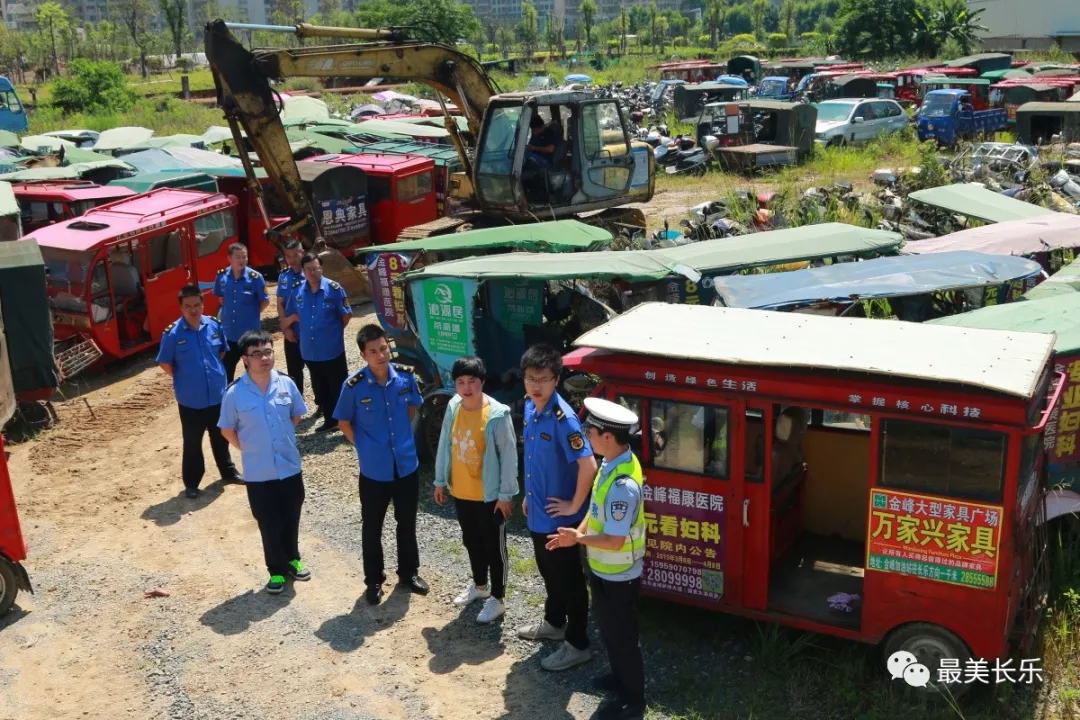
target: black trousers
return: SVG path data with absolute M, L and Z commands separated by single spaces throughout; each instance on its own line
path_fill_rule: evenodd
M 546 550 L 547 534 L 531 533 L 537 567 L 544 582 L 546 593 L 544 619 L 553 627 L 565 629 L 565 640 L 580 651 L 590 646 L 587 634 L 588 606 L 588 596 L 581 546 Z
M 348 377 L 348 368 L 346 356 L 343 352 L 338 358 L 325 361 L 305 361 L 311 376 L 312 387 L 316 404 L 320 407 L 325 421 L 336 424 L 333 416 L 340 394 L 342 385 Z
M 595 617 L 606 649 L 613 674 L 619 683 L 621 699 L 626 703 L 643 705 L 645 701 L 645 682 L 642 656 L 639 641 L 637 605 L 640 589 L 640 578 L 629 581 L 609 581 L 601 579 L 594 574 L 590 574 L 590 584 Z
M 242 353 L 238 344 L 228 340 L 228 350 L 223 358 L 223 362 L 227 378 L 230 383 L 234 380 L 236 368 L 241 361 Z
M 228 442 L 224 439 L 217 424 L 220 416 L 220 405 L 215 405 L 202 409 L 195 409 L 178 404 L 182 430 L 182 479 L 186 488 L 198 488 L 205 473 L 205 466 L 202 445 L 203 435 L 208 433 L 214 459 L 222 478 L 228 480 L 237 478 L 239 474 L 230 455 Z
M 490 577 L 491 585 L 491 595 L 500 600 L 504 599 L 509 567 L 506 540 L 506 530 L 503 513 L 495 511 L 496 502 L 473 501 L 454 498 L 457 519 L 461 528 L 463 541 L 470 561 L 474 582 L 478 587 L 487 585 Z
M 301 355 L 299 343 L 284 339 L 284 346 L 287 374 L 293 381 L 302 395 L 304 391 L 304 362 Z
M 362 549 L 365 584 L 369 586 L 381 585 L 385 580 L 382 532 L 385 518 L 389 505 L 393 502 L 396 525 L 396 544 L 398 561 L 397 574 L 405 582 L 417 573 L 420 564 L 416 528 L 419 494 L 419 473 L 415 471 L 400 478 L 396 473 L 393 482 L 380 482 L 359 475 L 359 489 L 362 525 Z
M 250 508 L 260 530 L 267 569 L 271 575 L 285 575 L 291 561 L 300 559 L 298 536 L 301 511 L 305 496 L 302 474 L 298 473 L 282 480 L 246 483 Z

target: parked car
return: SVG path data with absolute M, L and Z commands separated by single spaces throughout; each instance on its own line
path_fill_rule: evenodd
M 826 145 L 842 145 L 862 143 L 883 134 L 903 130 L 908 124 L 908 117 L 904 110 L 896 101 L 887 99 L 865 99 L 850 98 L 824 101 L 816 105 L 818 110 L 815 137 L 816 141 Z

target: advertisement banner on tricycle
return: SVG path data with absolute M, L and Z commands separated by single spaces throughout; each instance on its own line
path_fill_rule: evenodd
M 724 592 L 724 543 L 726 520 L 723 495 L 662 486 L 646 483 L 643 490 L 646 507 L 645 519 L 647 532 L 645 565 L 642 581 L 643 587 L 657 592 L 689 597 L 696 600 L 720 602 Z
M 1056 372 L 1066 372 L 1066 385 L 1062 392 L 1061 404 L 1055 408 L 1047 422 L 1044 433 L 1044 446 L 1048 453 L 1051 467 L 1080 461 L 1080 453 L 1077 448 L 1077 433 L 1080 428 L 1080 356 L 1057 357 L 1055 364 Z
M 501 328 L 510 333 L 522 336 L 525 325 L 540 325 L 543 321 L 543 302 L 542 283 L 528 280 L 511 280 L 507 281 L 492 281 L 491 285 L 494 290 L 490 296 L 493 317 L 495 317 Z
M 368 230 L 369 222 L 365 196 L 337 198 L 319 201 L 319 207 L 321 220 L 320 224 L 324 234 L 330 236 L 364 232 Z
M 895 491 L 874 489 L 871 497 L 867 547 L 867 570 L 909 574 L 937 581 L 983 589 L 996 588 L 999 547 L 1001 536 L 1002 507 L 978 504 Z
M 466 308 L 464 282 L 460 280 L 444 279 L 425 280 L 420 284 L 426 303 L 426 311 L 423 323 L 427 333 L 426 345 L 430 352 L 461 356 L 470 354 L 470 344 L 468 340 L 468 325 L 465 313 Z
M 379 253 L 369 255 L 367 261 L 367 269 L 370 281 L 370 289 L 373 302 L 386 325 L 399 329 L 404 329 L 406 324 L 405 315 L 404 288 L 394 284 L 394 280 L 408 269 L 411 262 L 410 256 L 400 253 Z

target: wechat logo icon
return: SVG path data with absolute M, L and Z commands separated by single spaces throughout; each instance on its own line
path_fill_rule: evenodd
M 887 668 L 893 680 L 902 679 L 910 686 L 917 688 L 925 687 L 930 682 L 930 671 L 926 666 L 918 662 L 914 654 L 906 651 L 897 651 L 890 656 L 887 661 Z

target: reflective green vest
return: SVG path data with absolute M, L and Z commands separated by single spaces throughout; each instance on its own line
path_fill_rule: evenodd
M 608 575 L 614 575 L 626 572 L 639 560 L 645 557 L 645 527 L 644 500 L 639 500 L 636 514 L 627 539 L 619 550 L 607 550 L 586 546 L 587 557 L 591 569 L 595 572 Z M 602 470 L 598 470 L 593 486 L 591 507 L 587 522 L 587 530 L 590 535 L 603 534 L 606 520 L 606 495 L 616 479 L 621 476 L 627 476 L 635 480 L 641 489 L 644 484 L 641 467 L 637 458 L 631 453 L 630 460 L 617 466 L 604 482 L 600 483 Z

